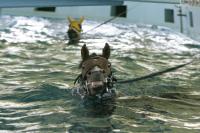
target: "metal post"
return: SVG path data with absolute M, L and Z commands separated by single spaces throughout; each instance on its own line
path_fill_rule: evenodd
M 183 17 L 186 17 L 186 14 L 183 14 L 182 9 L 181 3 L 178 7 L 180 9 L 178 10 L 179 14 L 177 14 L 180 18 L 180 32 L 183 33 L 184 32 L 183 25 Z
M 182 11 L 182 7 L 180 5 L 179 9 L 180 19 L 180 32 L 183 33 L 183 20 Z

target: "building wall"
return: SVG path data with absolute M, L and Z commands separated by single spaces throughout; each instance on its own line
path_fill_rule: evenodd
M 16 15 L 35 16 L 55 17 L 56 18 L 65 18 L 68 16 L 72 16 L 76 17 L 85 16 L 86 19 L 99 20 L 106 20 L 112 18 L 111 13 L 111 7 L 109 6 L 75 6 L 73 7 L 57 7 L 55 12 L 49 12 L 35 11 L 34 8 L 12 8 L 2 9 L 2 14 Z M 177 25 L 168 23 L 164 23 L 164 7 L 176 10 L 175 6 L 171 4 L 158 4 L 154 3 L 134 2 L 125 2 L 125 5 L 127 5 L 127 16 L 126 18 L 122 18 L 120 17 L 114 20 L 116 22 L 122 22 L 127 23 L 125 22 L 135 23 L 154 24 L 159 25 L 163 25 L 171 27 L 177 27 Z M 178 20 L 175 20 L 176 24 Z
M 2 14 L 15 15 L 32 16 L 40 16 L 47 17 L 62 18 L 66 18 L 67 16 L 71 16 L 76 17 L 85 16 L 85 18 L 95 20 L 93 19 L 101 20 L 105 20 L 111 17 L 110 14 L 110 6 L 75 6 L 71 7 L 56 7 L 56 11 L 54 12 L 36 11 L 35 12 L 35 8 L 8 8 L 2 9 Z
M 36 16 L 51 17 L 57 17 L 56 13 L 54 12 L 37 12 L 33 9 L 35 8 L 3 8 L 2 10 L 2 14 L 7 15 L 17 15 L 22 16 L 20 15 L 25 16 Z
M 184 33 L 195 39 L 200 40 L 200 7 L 194 6 L 185 5 L 184 8 L 184 13 L 186 14 L 185 21 L 186 25 L 185 23 L 185 28 Z M 193 27 L 190 26 L 190 21 L 189 12 L 192 12 L 193 18 Z
M 58 15 L 67 17 L 68 16 L 80 17 L 83 16 L 87 19 L 98 20 L 105 20 L 111 17 L 110 14 L 110 6 L 83 6 L 81 7 L 61 7 L 57 8 L 57 13 Z
M 178 31 L 179 29 L 179 20 L 177 16 L 176 18 L 177 11 L 177 7 L 173 4 L 169 4 L 153 3 L 135 2 L 127 2 L 124 4 L 128 5 L 128 21 L 131 22 L 138 23 L 153 24 L 158 25 L 165 26 L 173 28 L 176 28 Z M 165 9 L 173 9 L 174 11 L 174 23 L 166 23 L 164 17 L 165 19 L 164 12 Z
M 180 16 L 178 16 L 179 12 L 179 10 L 178 5 L 175 4 L 151 3 L 127 1 L 123 4 L 127 6 L 127 16 L 125 17 L 118 17 L 118 18 L 114 20 L 114 22 L 127 23 L 146 24 L 150 24 L 169 27 L 175 30 L 180 32 Z M 91 20 L 99 20 L 104 21 L 114 17 L 112 16 L 111 15 L 111 9 L 113 9 L 109 6 L 75 6 L 73 7 L 57 7 L 55 11 L 56 12 L 45 12 L 37 11 L 36 12 L 34 8 L 14 8 L 2 9 L 2 14 L 18 15 L 33 16 L 42 16 L 47 17 L 62 18 L 66 18 L 67 16 L 71 16 L 77 18 L 81 16 L 85 16 L 86 19 Z M 183 17 L 183 33 L 184 33 L 194 38 L 198 38 L 198 36 L 200 41 L 200 7 L 196 7 L 185 4 L 183 4 L 182 7 L 183 14 L 187 15 Z M 165 9 L 172 9 L 174 12 L 174 23 L 165 22 Z M 194 26 L 192 27 L 191 28 L 190 23 L 189 12 L 192 12 L 193 18 L 193 22 Z

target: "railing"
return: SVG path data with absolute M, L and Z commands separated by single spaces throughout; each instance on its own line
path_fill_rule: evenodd
M 68 6 L 90 6 L 107 5 L 121 5 L 123 4 L 123 0 L 0 0 L 0 8 L 10 8 L 27 7 L 51 7 Z
M 188 4 L 192 6 L 200 6 L 200 0 L 183 0 L 181 1 L 185 4 Z
M 188 4 L 194 6 L 200 6 L 200 0 L 0 0 L 0 8 L 9 8 L 26 7 L 51 7 L 68 6 L 90 6 L 107 5 L 123 5 L 123 2 L 126 1 L 140 2 L 151 3 L 160 3 L 175 4 L 179 4 L 180 2 L 184 4 Z

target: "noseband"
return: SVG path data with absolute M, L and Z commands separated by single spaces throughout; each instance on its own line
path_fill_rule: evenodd
M 88 72 L 96 66 L 98 66 L 103 72 L 105 76 L 105 80 L 104 85 L 105 88 L 103 92 L 99 94 L 95 95 L 96 96 L 99 98 L 101 98 L 105 96 L 106 95 L 115 93 L 114 84 L 116 80 L 113 76 L 112 74 L 111 67 L 111 63 L 105 58 L 101 56 L 93 56 L 86 60 L 81 63 L 82 73 L 75 79 L 74 84 L 77 84 L 77 82 L 80 86 L 76 93 L 80 93 L 78 94 L 82 96 L 80 97 L 90 96 L 90 91 L 88 87 L 87 76 L 86 76 Z
M 82 77 L 85 78 L 87 73 L 88 73 L 88 71 L 95 67 L 96 66 L 97 66 L 103 70 L 107 77 L 108 76 L 111 74 L 111 70 L 110 66 L 111 68 L 111 64 L 106 58 L 99 56 L 95 56 L 93 57 L 92 57 L 89 59 L 85 61 L 81 64 L 82 70 Z

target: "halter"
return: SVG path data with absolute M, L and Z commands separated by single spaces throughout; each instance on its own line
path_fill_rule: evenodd
M 110 66 L 111 68 L 111 63 L 105 58 L 101 56 L 93 56 L 81 63 L 82 71 L 82 73 L 78 75 L 74 82 L 74 84 L 76 84 L 78 83 L 80 87 L 79 87 L 75 93 L 79 94 L 82 98 L 90 95 L 90 91 L 88 87 L 88 84 L 86 79 L 86 75 L 88 72 L 89 71 L 96 66 L 97 66 L 103 70 L 106 76 L 104 84 L 105 84 L 105 88 L 103 92 L 99 94 L 96 95 L 96 97 L 101 98 L 105 97 L 105 96 L 110 94 L 114 94 L 115 91 L 114 84 L 116 81 L 117 80 L 113 77 L 112 72 Z
M 77 26 L 71 25 L 70 23 L 69 28 L 69 30 L 72 30 L 78 34 L 81 34 L 79 33 L 83 30 L 80 29 L 82 29 L 81 26 L 82 25 L 77 24 Z
M 111 68 L 111 64 L 106 58 L 99 56 L 95 56 L 93 57 L 92 57 L 88 59 L 81 63 L 83 64 L 81 64 L 82 70 L 82 77 L 85 78 L 85 77 L 89 70 L 90 70 L 96 66 L 97 66 L 103 70 L 104 70 L 105 74 L 108 76 L 110 75 L 111 71 L 110 66 Z
M 84 21 L 84 17 L 82 17 L 78 20 L 73 19 L 70 17 L 68 17 L 69 23 L 69 27 L 67 32 L 68 34 L 69 40 L 69 44 L 71 44 L 78 43 L 78 42 L 80 39 L 80 35 L 82 31 L 82 22 Z
M 81 25 L 84 20 L 84 17 L 81 17 L 80 20 L 76 20 L 71 18 L 72 17 L 68 17 L 69 23 L 69 30 L 73 30 L 77 32 L 78 33 L 80 33 L 82 30 L 82 26 Z

